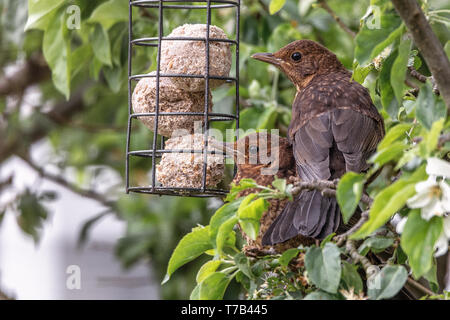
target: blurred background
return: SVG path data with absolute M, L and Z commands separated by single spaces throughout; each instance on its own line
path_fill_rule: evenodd
M 125 151 L 128 104 L 127 93 L 128 0 L 58 0 L 52 1 L 0 0 L 0 297 L 25 299 L 187 299 L 195 283 L 195 272 L 202 263 L 202 258 L 184 266 L 164 286 L 160 286 L 171 253 L 180 238 L 198 224 L 207 224 L 211 215 L 222 203 L 218 198 L 205 199 L 125 194 Z M 352 37 L 338 26 L 328 12 L 314 0 L 289 0 L 279 14 L 269 15 L 269 0 L 244 0 L 241 7 L 240 83 L 241 127 L 259 129 L 279 128 L 282 134 L 286 132 L 294 90 L 290 82 L 271 66 L 249 59 L 254 52 L 272 52 L 292 41 L 303 38 L 316 40 L 334 51 L 347 68 L 352 68 L 354 46 Z M 358 30 L 360 21 L 369 6 L 369 1 L 329 0 L 328 4 L 354 32 Z M 164 10 L 164 35 L 183 23 L 205 23 L 205 10 Z M 133 11 L 135 37 L 157 35 L 157 10 L 137 8 Z M 133 51 L 133 74 L 155 71 L 156 49 L 139 47 Z M 214 112 L 234 111 L 234 88 L 225 85 L 213 91 Z M 131 164 L 130 178 L 134 185 L 148 185 L 151 159 L 139 158 Z M 222 28 L 230 38 L 235 38 L 234 9 L 213 10 L 212 23 Z M 147 149 L 152 141 L 151 131 L 137 124 L 132 131 L 132 149 Z M 81 289 L 70 289 L 66 282 L 74 275 L 70 266 L 78 266 Z M 442 24 L 432 24 L 438 36 L 448 37 L 449 30 Z M 427 1 L 434 8 L 449 8 L 448 0 Z M 364 84 L 373 91 L 376 85 L 370 75 Z M 238 298 L 240 293 L 230 289 L 226 298 Z M 233 122 L 216 126 L 222 130 L 233 127 Z M 429 70 L 420 70 L 426 76 Z

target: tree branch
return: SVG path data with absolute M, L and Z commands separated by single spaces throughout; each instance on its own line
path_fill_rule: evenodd
M 0 79 L 0 96 L 5 96 L 13 94 L 19 94 L 24 91 L 27 87 L 43 81 L 49 79 L 51 73 L 42 55 L 43 54 L 34 54 L 15 72 L 10 76 Z
M 356 33 L 349 28 L 341 19 L 329 6 L 326 1 L 327 0 L 318 0 L 318 6 L 322 8 L 328 12 L 343 30 L 353 38 L 356 36 Z
M 60 185 L 83 197 L 88 198 L 94 200 L 111 209 L 116 211 L 115 202 L 111 201 L 105 198 L 105 196 L 92 190 L 87 190 L 83 189 L 72 183 L 66 180 L 61 176 L 55 175 L 47 172 L 42 168 L 33 162 L 29 155 L 18 154 L 18 156 L 43 177 Z
M 14 300 L 14 298 L 8 295 L 2 291 L 0 289 L 0 300 Z
M 378 268 L 372 264 L 371 263 L 366 257 L 359 254 L 356 248 L 354 240 L 347 239 L 346 244 L 346 250 L 349 254 L 352 259 L 355 263 L 360 262 L 362 265 L 366 274 L 367 278 L 368 278 L 375 274 L 378 270 Z
M 427 81 L 428 77 L 418 72 L 413 66 L 409 66 L 408 68 L 410 75 L 419 81 L 423 83 L 424 83 Z M 429 77 L 429 78 L 432 84 L 433 90 L 434 93 L 438 95 L 440 94 L 433 76 Z
M 392 0 L 392 3 L 412 35 L 414 42 L 420 51 L 436 82 L 437 87 L 445 102 L 448 109 L 450 110 L 450 62 L 445 53 L 439 40 L 432 30 L 425 16 L 416 0 Z
M 53 128 L 48 122 L 40 121 L 36 121 L 31 129 L 16 130 L 11 137 L 0 139 L 0 163 L 2 162 L 14 154 L 20 152 L 24 153 L 26 150 L 19 150 L 18 147 L 27 148 L 32 144 L 47 136 L 48 132 Z M 68 101 L 63 101 L 56 104 L 51 111 L 43 114 L 46 117 L 56 123 L 63 125 L 71 120 L 74 115 L 84 110 L 83 94 L 91 84 L 91 81 L 78 89 L 71 97 Z M 0 136 L 3 136 L 0 131 Z
M 426 295 L 433 296 L 437 294 L 435 293 L 418 282 L 413 279 L 409 276 L 408 275 L 407 282 L 409 284 L 416 289 L 420 291 L 424 294 Z
M 336 189 L 339 181 L 340 180 L 336 179 L 332 181 L 328 180 L 304 181 L 300 181 L 297 179 L 292 190 L 291 189 L 291 194 L 294 196 L 298 195 L 301 191 L 306 190 L 317 190 L 321 191 L 324 196 L 332 197 L 336 197 Z M 363 193 L 361 197 L 360 201 L 367 205 L 371 205 L 373 201 L 369 196 Z

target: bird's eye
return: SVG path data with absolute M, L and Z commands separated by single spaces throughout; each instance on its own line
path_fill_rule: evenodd
M 291 56 L 292 60 L 296 61 L 300 61 L 302 56 L 300 52 L 294 52 Z
M 257 154 L 258 152 L 258 146 L 250 146 L 249 149 L 249 153 L 253 154 Z

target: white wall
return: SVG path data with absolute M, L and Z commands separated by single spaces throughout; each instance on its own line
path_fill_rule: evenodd
M 148 265 L 141 264 L 128 272 L 122 270 L 119 262 L 114 256 L 113 249 L 117 239 L 124 234 L 125 224 L 111 216 L 106 217 L 92 228 L 89 242 L 82 251 L 77 250 L 76 243 L 80 228 L 86 220 L 101 212 L 102 208 L 94 201 L 79 196 L 49 181 L 45 181 L 38 188 L 58 191 L 60 197 L 50 205 L 52 214 L 45 226 L 40 243 L 36 246 L 31 238 L 25 235 L 19 228 L 12 213 L 7 214 L 0 228 L 0 288 L 19 299 L 159 299 L 159 282 L 153 280 Z M 33 170 L 18 158 L 14 158 L 0 169 L 0 179 L 14 172 L 14 187 L 21 191 L 26 186 L 33 186 L 38 178 Z M 78 265 L 81 269 L 81 290 L 67 290 L 66 285 L 66 270 L 69 265 Z M 0 201 L 6 201 L 12 194 L 2 194 Z

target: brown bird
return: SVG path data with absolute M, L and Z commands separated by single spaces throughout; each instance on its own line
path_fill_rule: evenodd
M 245 136 L 233 144 L 227 143 L 216 146 L 233 155 L 237 166 L 237 172 L 232 182 L 238 184 L 243 178 L 250 178 L 256 181 L 260 185 L 270 187 L 275 178 L 288 179 L 295 176 L 295 159 L 294 159 L 291 146 L 287 139 L 264 132 L 258 132 Z M 253 256 L 264 255 L 270 253 L 282 252 L 289 248 L 297 247 L 301 244 L 306 245 L 310 245 L 315 243 L 314 239 L 300 235 L 281 243 L 271 246 L 262 246 L 262 237 L 278 216 L 289 201 L 288 199 L 268 199 L 269 207 L 267 211 L 263 213 L 260 222 L 260 229 L 256 240 L 252 240 L 244 234 L 243 235 L 247 243 L 243 250 L 246 255 Z M 237 197 L 244 197 L 251 193 L 259 193 L 261 190 L 254 188 L 241 191 Z
M 287 45 L 275 53 L 257 53 L 251 57 L 277 66 L 296 86 L 297 91 L 292 108 L 292 120 L 289 126 L 288 137 L 293 146 L 293 151 L 299 178 L 306 181 L 323 180 L 332 180 L 340 177 L 347 171 L 362 172 L 370 168 L 366 160 L 373 154 L 377 145 L 384 135 L 384 126 L 382 118 L 373 104 L 366 88 L 351 79 L 351 75 L 333 53 L 323 46 L 311 40 L 298 40 Z M 317 239 L 322 239 L 337 229 L 341 223 L 340 210 L 335 198 L 322 196 L 321 191 L 304 191 L 285 207 L 284 211 L 274 222 L 263 237 L 262 243 L 266 245 L 282 242 L 300 234 Z

